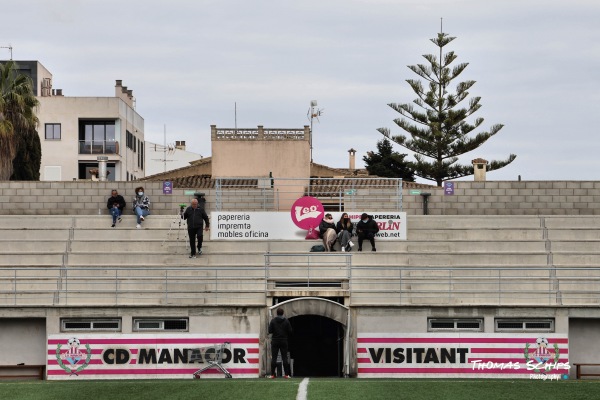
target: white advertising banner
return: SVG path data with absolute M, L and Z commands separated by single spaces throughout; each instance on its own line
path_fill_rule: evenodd
M 207 335 L 191 334 L 60 334 L 49 335 L 47 349 L 47 372 L 48 380 L 83 379 L 147 379 L 194 378 L 194 373 L 217 362 L 235 378 L 257 378 L 259 374 L 259 335 L 223 334 Z M 222 378 L 226 375 L 215 366 L 207 369 L 197 376 L 201 378 L 215 377 Z
M 215 240 L 305 240 L 307 231 L 296 226 L 289 212 L 211 212 L 210 239 Z M 366 211 L 378 223 L 379 231 L 375 240 L 407 240 L 406 212 L 374 212 Z M 347 212 L 354 225 L 360 220 L 361 212 Z M 330 212 L 335 222 L 339 220 L 344 212 Z M 317 228 L 321 218 L 313 220 L 313 228 Z
M 357 345 L 358 378 L 384 377 L 439 378 L 511 378 L 563 380 L 568 378 L 570 368 L 569 361 L 568 336 L 564 334 L 538 334 L 532 333 L 494 334 L 461 333 L 433 334 L 357 334 Z

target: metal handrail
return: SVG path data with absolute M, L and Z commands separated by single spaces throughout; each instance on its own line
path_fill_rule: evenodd
M 344 291 L 353 306 L 374 304 L 383 305 L 524 305 L 579 306 L 600 305 L 600 267 L 435 267 L 351 266 L 352 255 L 343 253 L 308 254 L 304 253 L 275 254 L 266 253 L 264 266 L 238 267 L 105 267 L 0 267 L 0 306 L 57 306 L 91 304 L 106 305 L 147 304 L 151 305 L 202 304 L 228 305 L 249 304 L 264 305 L 276 282 L 302 283 L 298 289 L 303 291 L 323 288 L 322 282 L 344 283 L 335 287 L 336 291 Z M 312 286 L 319 281 L 322 286 Z M 293 285 L 285 290 L 294 290 Z

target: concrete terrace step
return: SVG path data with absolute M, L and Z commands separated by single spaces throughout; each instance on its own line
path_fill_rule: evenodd
M 545 216 L 544 220 L 546 228 L 551 229 L 563 230 L 566 229 L 596 229 L 600 230 L 600 216 L 585 215 L 587 216 Z
M 495 229 L 491 228 L 487 229 L 440 229 L 434 230 L 430 229 L 414 230 L 408 227 L 407 235 L 407 239 L 419 241 L 430 240 L 444 241 L 455 240 L 476 240 L 499 241 L 536 240 L 540 240 L 544 239 L 544 232 L 540 229 L 523 229 L 511 228 Z
M 554 241 L 562 241 L 579 240 L 583 241 L 594 240 L 600 240 L 600 229 L 591 229 L 585 228 L 579 229 L 574 228 L 570 229 L 556 229 L 548 231 L 548 239 Z
M 0 229 L 0 241 L 32 241 L 34 242 L 48 240 L 64 241 L 66 242 L 69 238 L 70 233 L 69 229 L 40 229 L 29 228 L 25 229 Z
M 8 253 L 16 254 L 23 253 L 41 253 L 45 254 L 52 253 L 65 253 L 67 250 L 67 241 L 65 240 L 58 241 L 38 240 L 0 240 L 0 255 Z
M 441 229 L 445 230 L 462 229 L 478 230 L 493 229 L 541 229 L 541 220 L 539 216 L 521 216 L 517 218 L 513 216 L 432 216 L 411 216 L 407 217 L 407 228 L 410 230 L 422 230 Z

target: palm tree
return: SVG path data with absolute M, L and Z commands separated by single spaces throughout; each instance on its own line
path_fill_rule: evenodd
M 13 172 L 13 161 L 16 155 L 19 136 L 36 129 L 38 121 L 35 110 L 39 103 L 33 92 L 33 83 L 31 78 L 19 72 L 16 63 L 12 60 L 0 65 L 0 181 L 9 180 Z

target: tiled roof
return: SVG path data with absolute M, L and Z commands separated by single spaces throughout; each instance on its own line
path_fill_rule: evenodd
M 379 187 L 390 187 L 396 185 L 397 180 L 386 178 L 366 177 L 364 178 L 310 178 L 311 191 L 337 193 L 341 190 L 352 188 Z M 214 189 L 216 185 L 216 180 L 209 175 L 195 175 L 191 176 L 172 178 L 173 188 L 185 188 Z M 220 184 L 221 188 L 230 188 L 253 187 L 258 186 L 258 178 L 220 178 Z M 432 185 L 403 181 L 403 188 L 433 188 L 437 186 Z

